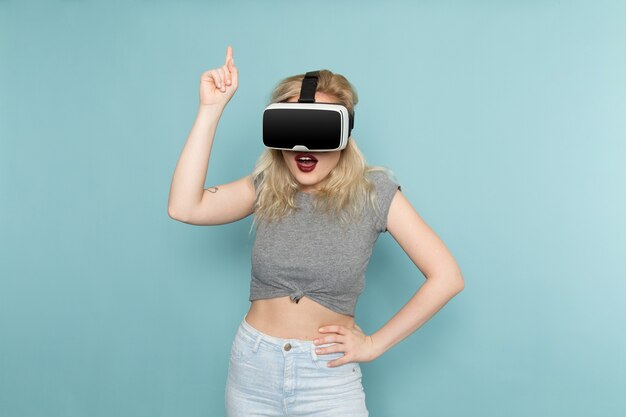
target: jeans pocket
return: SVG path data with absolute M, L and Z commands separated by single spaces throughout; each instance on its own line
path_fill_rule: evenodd
M 257 350 L 255 346 L 255 342 L 250 339 L 238 334 L 235 338 L 232 344 L 231 349 L 230 356 L 232 360 L 238 363 L 246 363 L 250 361 L 254 356 Z
M 341 365 L 337 365 L 330 367 L 328 365 L 329 362 L 336 360 L 344 356 L 344 352 L 332 352 L 334 353 L 320 354 L 316 354 L 317 358 L 314 362 L 316 367 L 316 368 L 324 370 L 330 374 L 337 374 L 335 375 L 344 374 L 351 374 L 361 376 L 361 370 L 360 366 L 358 362 L 348 362 Z

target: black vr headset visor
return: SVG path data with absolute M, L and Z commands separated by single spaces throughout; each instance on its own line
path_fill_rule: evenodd
M 315 102 L 315 93 L 318 81 L 319 71 L 307 72 L 302 82 L 301 92 L 298 102 L 291 102 L 273 103 L 266 107 L 263 113 L 263 143 L 267 148 L 283 150 L 323 152 L 340 150 L 345 148 L 354 125 L 354 113 L 350 114 L 346 107 L 340 104 Z

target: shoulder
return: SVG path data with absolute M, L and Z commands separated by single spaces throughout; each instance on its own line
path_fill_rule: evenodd
M 368 180 L 373 183 L 375 188 L 377 192 L 380 191 L 394 191 L 397 189 L 401 190 L 401 186 L 399 182 L 396 178 L 392 171 L 385 167 L 379 169 L 368 171 L 365 175 Z

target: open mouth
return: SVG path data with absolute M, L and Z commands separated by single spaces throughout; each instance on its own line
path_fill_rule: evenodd
M 305 172 L 309 172 L 313 170 L 318 162 L 316 158 L 311 154 L 304 153 L 300 153 L 295 156 L 295 160 L 299 169 Z

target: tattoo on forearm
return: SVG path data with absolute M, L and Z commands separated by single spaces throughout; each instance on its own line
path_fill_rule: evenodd
M 208 188 L 204 189 L 213 193 L 216 193 L 219 189 L 216 185 L 215 187 Z

